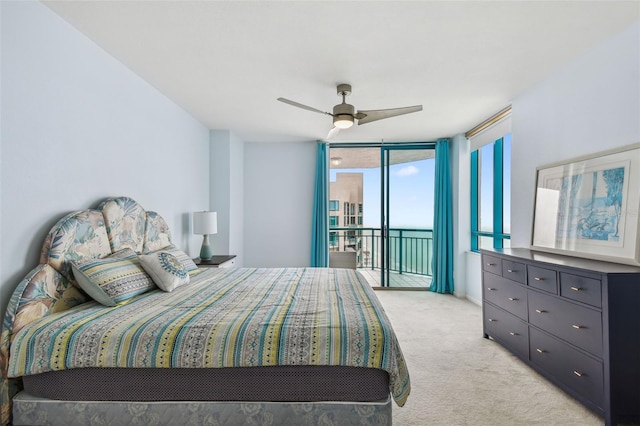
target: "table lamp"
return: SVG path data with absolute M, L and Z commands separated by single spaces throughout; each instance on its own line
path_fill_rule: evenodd
M 205 260 L 210 260 L 212 257 L 212 252 L 209 243 L 209 234 L 217 234 L 217 212 L 207 211 L 193 212 L 193 233 L 203 235 L 203 241 L 200 253 L 200 259 Z

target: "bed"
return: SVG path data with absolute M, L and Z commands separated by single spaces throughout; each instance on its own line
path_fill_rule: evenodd
M 57 222 L 45 238 L 39 264 L 18 284 L 7 307 L 0 343 L 0 368 L 2 372 L 2 424 L 350 424 L 391 425 L 393 400 L 402 407 L 411 391 L 408 370 L 393 329 L 372 289 L 356 270 L 332 268 L 262 268 L 198 269 L 188 255 L 173 245 L 167 223 L 155 212 L 145 210 L 132 198 L 120 197 L 103 200 L 96 208 L 68 214 Z

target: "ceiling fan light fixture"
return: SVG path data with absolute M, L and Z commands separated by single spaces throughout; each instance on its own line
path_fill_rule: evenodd
M 340 165 L 342 161 L 342 157 L 331 157 L 330 159 L 331 165 L 335 166 Z
M 353 126 L 354 122 L 354 120 L 353 116 L 345 114 L 342 114 L 334 116 L 333 122 L 334 126 L 340 129 L 347 129 Z

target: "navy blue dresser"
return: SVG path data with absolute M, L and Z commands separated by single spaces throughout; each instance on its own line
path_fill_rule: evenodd
M 555 384 L 597 413 L 604 417 L 606 425 L 640 422 L 640 268 L 636 267 L 514 248 L 497 250 L 482 250 L 483 314 L 483 335 L 498 342 Z

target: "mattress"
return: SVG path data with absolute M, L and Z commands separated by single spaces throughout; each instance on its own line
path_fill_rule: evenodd
M 92 368 L 55 371 L 23 377 L 24 390 L 31 396 L 56 400 L 97 401 L 288 401 L 294 402 L 315 401 L 347 401 L 368 402 L 386 399 L 389 394 L 389 376 L 386 371 L 378 369 L 337 366 L 275 366 L 271 367 L 247 367 L 208 369 L 104 368 Z

